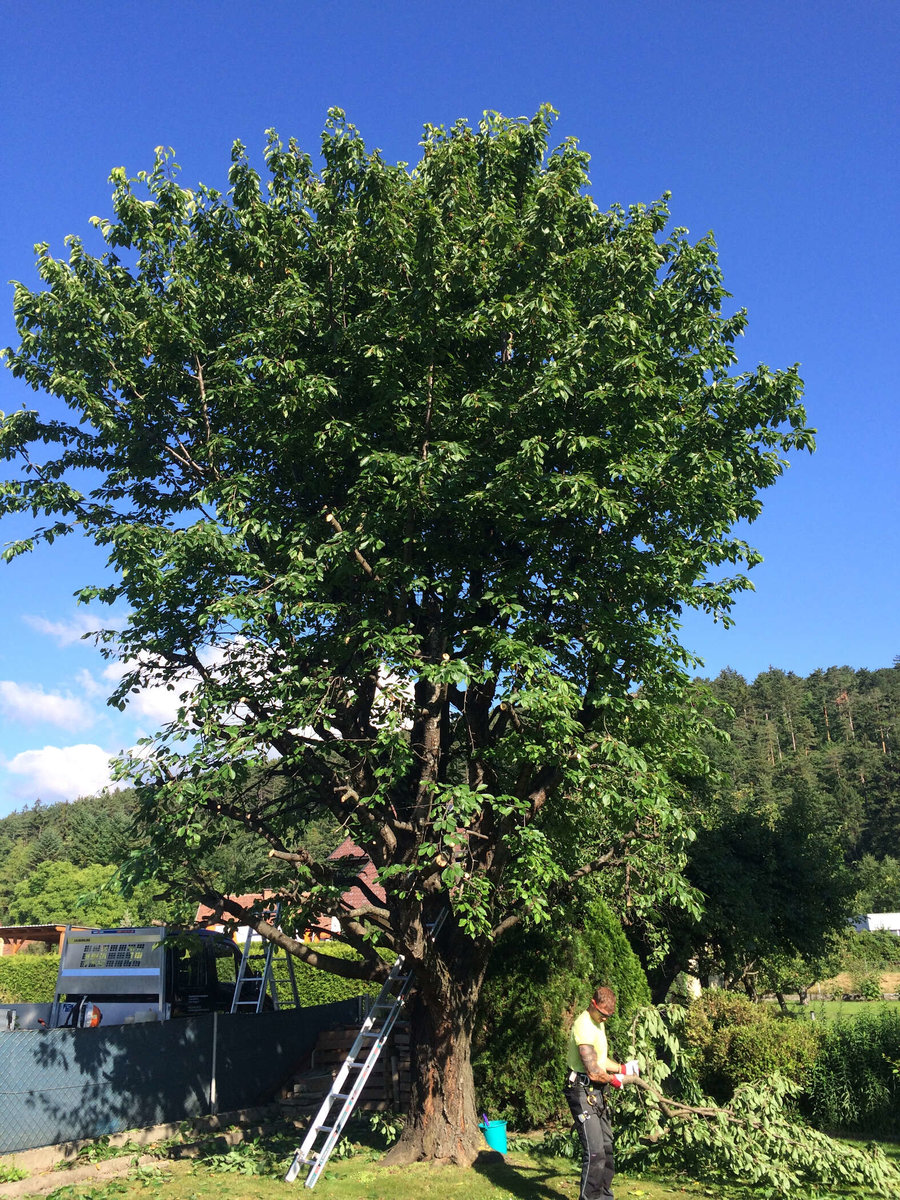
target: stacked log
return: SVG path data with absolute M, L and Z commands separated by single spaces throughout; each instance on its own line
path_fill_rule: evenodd
M 346 1026 L 320 1033 L 311 1061 L 311 1068 L 294 1076 L 285 1088 L 281 1103 L 295 1117 L 309 1116 L 316 1112 L 348 1054 L 359 1031 L 358 1026 Z M 406 1112 L 409 1106 L 410 1084 L 409 1031 L 399 1021 L 394 1028 L 365 1086 L 355 1111 L 381 1111 Z

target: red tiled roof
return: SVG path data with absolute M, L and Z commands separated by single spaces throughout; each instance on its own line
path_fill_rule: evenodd
M 376 868 L 369 858 L 349 836 L 328 856 L 329 860 L 345 858 L 358 858 L 360 863 L 358 878 L 371 889 L 382 903 L 385 899 L 385 890 L 376 880 Z M 342 896 L 342 901 L 352 909 L 367 906 L 372 902 L 355 883 Z M 275 895 L 271 890 L 261 892 L 227 897 L 245 908 L 266 900 Z M 195 917 L 195 924 L 203 924 L 216 916 L 215 909 L 199 903 Z M 319 918 L 313 928 L 328 931 L 330 927 L 330 918 Z
M 360 858 L 361 868 L 358 873 L 358 878 L 378 897 L 379 901 L 385 902 L 385 890 L 376 880 L 376 868 L 366 854 L 349 837 L 328 856 L 330 860 L 352 857 Z M 342 896 L 342 901 L 352 909 L 372 904 L 370 898 L 364 894 L 360 887 L 353 885 Z
M 253 905 L 270 898 L 275 894 L 270 890 L 266 890 L 260 893 L 253 893 L 236 896 L 232 895 L 226 898 L 245 908 L 252 907 Z M 216 916 L 216 910 L 201 903 L 197 908 L 195 919 L 195 924 L 201 924 Z

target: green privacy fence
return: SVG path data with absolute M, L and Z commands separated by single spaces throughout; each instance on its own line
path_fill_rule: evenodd
M 78 1139 L 90 1139 L 117 1132 L 218 1112 L 234 1111 L 268 1102 L 292 1071 L 305 1063 L 321 1031 L 358 1020 L 359 1004 L 353 999 L 314 1007 L 249 1015 L 209 1014 L 164 1022 L 102 1028 L 0 1031 L 0 1154 Z

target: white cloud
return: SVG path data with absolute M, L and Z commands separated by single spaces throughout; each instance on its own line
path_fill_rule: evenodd
M 199 681 L 193 672 L 185 671 L 180 679 L 175 680 L 172 691 L 164 684 L 145 686 L 127 696 L 128 710 L 132 715 L 141 717 L 157 725 L 177 719 L 179 708 L 185 703 L 181 698 L 183 694 L 193 692 Z M 102 674 L 103 679 L 113 687 L 136 665 L 134 660 L 112 662 L 106 666 Z M 146 655 L 143 661 L 145 666 L 150 665 L 153 661 Z
M 104 696 L 105 698 L 109 691 L 94 676 L 90 670 L 82 669 L 75 677 L 77 683 L 82 692 L 86 695 L 94 697 Z
M 24 614 L 22 619 L 32 628 L 42 634 L 54 638 L 59 646 L 63 647 L 71 645 L 81 640 L 85 634 L 92 634 L 102 629 L 121 630 L 127 622 L 128 614 L 103 607 L 102 611 L 79 608 L 66 619 L 54 621 L 35 614 Z
M 21 752 L 4 764 L 7 770 L 28 780 L 28 792 L 34 796 L 70 799 L 93 794 L 111 785 L 110 754 L 96 744 L 80 744 L 66 747 L 45 746 L 41 749 Z
M 94 723 L 95 716 L 90 706 L 77 697 L 51 692 L 45 692 L 39 687 L 24 685 L 8 680 L 0 680 L 0 711 L 9 719 L 32 723 L 47 723 L 70 729 L 86 728 Z
M 181 699 L 182 694 L 193 690 L 194 685 L 184 682 L 176 685 L 174 690 L 169 690 L 164 686 L 156 686 L 145 688 L 129 697 L 129 711 L 152 722 L 165 723 L 177 719 L 179 709 L 186 702 Z
M 100 620 L 97 614 L 84 613 L 76 613 L 71 619 L 60 621 L 51 621 L 40 616 L 27 614 L 23 617 L 24 621 L 36 631 L 54 638 L 59 646 L 67 646 L 79 641 L 86 633 L 90 633 L 109 623 Z

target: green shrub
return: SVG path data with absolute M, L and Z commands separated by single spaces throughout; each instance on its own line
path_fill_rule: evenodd
M 557 932 L 532 929 L 514 929 L 499 942 L 490 965 L 481 1000 L 473 1056 L 479 1111 L 488 1111 L 493 1118 L 508 1120 L 516 1128 L 535 1128 L 568 1113 L 563 1096 L 568 1030 L 575 1015 L 587 1006 L 594 985 L 606 982 L 618 994 L 617 1014 L 607 1023 L 611 1052 L 627 1058 L 629 1024 L 637 1008 L 649 1002 L 649 987 L 639 962 L 623 934 L 619 921 L 601 901 L 587 905 L 578 920 L 579 927 L 563 938 Z
M 882 999 L 881 980 L 879 975 L 875 973 L 865 973 L 856 977 L 854 981 L 855 990 L 867 1001 L 877 1001 Z
M 803 1085 L 818 1056 L 821 1040 L 816 1026 L 801 1020 L 774 1018 L 756 1025 L 733 1028 L 731 1032 L 728 1063 L 729 1081 L 733 1088 L 742 1083 L 763 1081 L 777 1071 L 794 1082 Z
M 853 974 L 862 968 L 871 971 L 882 971 L 900 968 L 900 937 L 888 930 L 847 931 L 841 946 L 842 968 Z
M 13 1003 L 45 1003 L 53 1000 L 59 965 L 59 954 L 19 955 L 0 958 L 0 1002 Z
M 363 994 L 376 994 L 380 989 L 380 984 L 344 978 L 310 966 L 295 958 L 293 962 L 300 1007 L 309 1007 L 350 999 Z M 354 960 L 358 960 L 361 956 L 354 950 L 334 940 L 315 944 L 314 949 L 324 956 Z M 277 986 L 280 1000 L 286 1005 L 293 1006 L 293 997 L 290 981 L 280 977 Z M 279 966 L 279 976 L 283 972 Z
M 821 1129 L 874 1136 L 897 1137 L 900 1133 L 900 1080 L 895 1066 L 900 1058 L 900 1011 L 891 1006 L 827 1024 L 821 1049 L 815 1064 L 806 1081 L 804 1109 L 810 1120 Z
M 740 994 L 712 990 L 691 1005 L 685 1023 L 685 1042 L 693 1050 L 692 1059 L 701 1087 L 719 1101 L 728 1101 L 740 1084 L 766 1080 L 776 1071 L 796 1083 L 803 1085 L 817 1059 L 821 1041 L 818 1028 L 805 1021 L 775 1017 L 767 1006 L 752 1003 Z
M 687 1045 L 702 1048 L 707 1044 L 715 1033 L 723 1029 L 738 1026 L 756 1025 L 768 1019 L 770 1015 L 767 1009 L 750 1001 L 747 997 L 740 994 L 719 989 L 709 989 L 690 1004 L 685 1023 L 684 1037 Z

